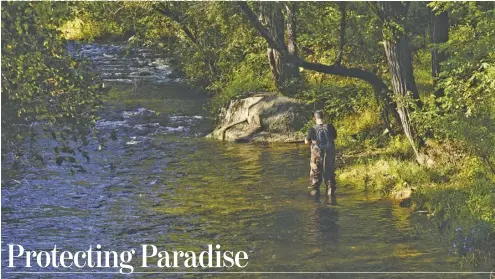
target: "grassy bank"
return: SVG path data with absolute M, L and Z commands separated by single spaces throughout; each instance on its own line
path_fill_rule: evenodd
M 349 116 L 336 122 L 340 137 L 337 144 L 340 148 L 338 164 L 339 164 L 338 181 L 340 185 L 356 185 L 363 190 L 377 192 L 384 196 L 400 200 L 403 207 L 410 207 L 412 211 L 425 213 L 433 225 L 442 232 L 442 241 L 451 247 L 450 253 L 460 256 L 462 264 L 490 267 L 494 260 L 495 242 L 495 195 L 494 191 L 495 177 L 487 165 L 479 157 L 466 155 L 454 142 L 446 143 L 428 141 L 429 150 L 435 162 L 433 166 L 428 167 L 417 164 L 406 139 L 401 135 L 392 136 L 381 128 L 380 121 L 372 112 L 366 110 L 361 113 Z

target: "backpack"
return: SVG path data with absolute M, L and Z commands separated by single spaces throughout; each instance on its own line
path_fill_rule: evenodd
M 315 134 L 317 142 L 316 145 L 317 145 L 319 149 L 325 149 L 329 147 L 330 145 L 330 139 L 327 125 L 315 125 L 314 128 L 315 130 Z

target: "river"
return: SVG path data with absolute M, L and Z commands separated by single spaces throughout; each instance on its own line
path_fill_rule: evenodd
M 13 175 L 3 172 L 2 189 L 2 275 L 6 278 L 68 278 L 68 274 L 8 274 L 6 244 L 14 242 L 32 250 L 53 248 L 54 243 L 61 250 L 79 251 L 100 243 L 104 249 L 119 251 L 139 248 L 141 244 L 153 244 L 164 250 L 182 250 L 203 251 L 206 244 L 219 244 L 225 249 L 248 252 L 250 265 L 243 269 L 212 269 L 208 271 L 285 272 L 443 272 L 466 271 L 438 240 L 439 236 L 430 230 L 425 216 L 412 213 L 395 202 L 358 190 L 351 185 L 340 185 L 336 205 L 328 206 L 325 201 L 308 198 L 309 151 L 306 146 L 297 144 L 256 145 L 225 143 L 203 139 L 213 125 L 203 109 L 206 99 L 204 95 L 189 88 L 173 77 L 164 60 L 144 49 L 123 57 L 121 46 L 90 45 L 76 50 L 78 55 L 91 58 L 107 84 L 112 87 L 97 125 L 107 140 L 101 148 L 95 141 L 89 146 L 91 150 L 89 163 L 82 157 L 80 167 L 50 163 L 43 167 L 31 167 Z M 467 274 L 395 274 L 391 273 L 289 274 L 223 274 L 229 278 L 466 278 Z M 131 278 L 169 278 L 220 277 L 220 274 L 158 274 L 134 273 Z M 71 274 L 70 278 L 124 278 L 124 274 Z M 50 141 L 46 138 L 36 143 L 49 154 Z M 136 271 L 170 271 L 151 266 L 145 269 L 136 265 Z M 468 278 L 489 278 L 488 274 L 480 274 Z M 88 271 L 118 271 L 111 268 Z

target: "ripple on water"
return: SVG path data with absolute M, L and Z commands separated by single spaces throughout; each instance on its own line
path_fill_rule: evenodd
M 205 118 L 195 111 L 175 110 L 167 114 L 151 105 L 140 104 L 138 108 L 125 103 L 136 97 L 128 95 L 118 100 L 124 108 L 105 115 L 96 125 L 105 136 L 117 128 L 116 140 L 107 137 L 103 148 L 99 150 L 97 140 L 90 143 L 90 162 L 78 157 L 87 171 L 70 173 L 70 165 L 57 166 L 52 162 L 39 169 L 30 169 L 11 180 L 2 182 L 2 242 L 7 243 L 20 243 L 31 249 L 50 249 L 55 243 L 60 249 L 87 250 L 90 245 L 100 244 L 105 248 L 120 251 L 138 247 L 142 244 L 154 244 L 162 249 L 171 249 L 201 251 L 206 244 L 218 243 L 227 249 L 249 251 L 250 263 L 246 271 L 453 271 L 461 270 L 440 246 L 432 240 L 419 238 L 411 234 L 411 228 L 416 225 L 408 216 L 409 212 L 395 204 L 354 190 L 353 185 L 340 185 L 337 206 L 329 208 L 324 201 L 315 201 L 307 197 L 308 155 L 307 147 L 300 145 L 274 145 L 267 147 L 252 145 L 222 143 L 185 137 L 204 129 Z M 120 47 L 91 45 L 82 47 L 84 55 L 102 56 L 106 54 L 119 56 Z M 157 89 L 158 95 L 150 100 L 160 105 L 170 92 L 170 86 Z M 53 147 L 49 140 L 39 140 L 33 148 Z M 174 99 L 186 98 L 181 86 L 177 89 Z M 1 274 L 7 278 L 25 278 L 25 275 Z M 98 278 L 120 278 L 120 275 L 98 275 Z M 187 99 L 200 108 L 203 100 Z M 134 278 L 151 278 L 145 274 L 133 274 Z M 136 134 L 145 128 L 150 132 L 144 135 Z M 392 274 L 385 274 L 381 278 L 390 278 Z M 161 271 L 154 268 L 140 271 Z M 396 278 L 411 278 L 399 274 Z M 414 278 L 432 278 L 427 275 Z M 294 278 L 307 278 L 303 275 Z
M 80 45 L 71 41 L 69 45 L 69 50 L 72 55 L 77 58 L 82 58 L 91 60 L 101 74 L 102 77 L 105 82 L 134 84 L 148 80 L 155 83 L 161 83 L 180 82 L 180 79 L 171 79 L 172 71 L 168 64 L 167 60 L 160 57 L 148 49 L 136 48 L 130 50 L 130 55 L 126 52 L 127 46 L 113 45 L 85 44 Z

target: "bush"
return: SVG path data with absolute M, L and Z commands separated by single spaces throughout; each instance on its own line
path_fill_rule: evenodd
M 103 38 L 107 39 L 109 38 L 122 37 L 125 31 L 122 25 L 118 25 L 114 22 L 103 23 L 90 20 L 86 20 L 84 21 L 78 18 L 76 18 L 71 20 L 64 23 L 60 29 L 67 40 L 88 41 L 93 41 L 97 39 Z
M 220 108 L 225 106 L 230 100 L 237 98 L 241 98 L 249 93 L 255 92 L 272 91 L 273 87 L 271 79 L 271 76 L 268 71 L 263 72 L 260 74 L 244 64 L 245 65 L 239 65 L 239 68 L 229 75 L 226 79 L 218 81 L 210 86 L 210 88 L 214 93 L 213 97 L 208 104 L 208 109 L 214 113 L 218 112 Z
M 494 178 L 487 175 L 486 169 L 480 168 L 479 159 L 466 159 L 461 170 L 455 174 L 445 183 L 419 187 L 412 197 L 416 208 L 426 209 L 430 214 L 430 219 L 441 231 L 445 239 L 451 247 L 451 252 L 462 257 L 463 261 L 472 265 L 481 265 L 491 260 L 493 256 L 493 249 L 495 249 L 495 194 L 493 190 Z

